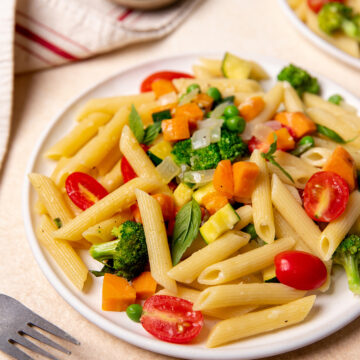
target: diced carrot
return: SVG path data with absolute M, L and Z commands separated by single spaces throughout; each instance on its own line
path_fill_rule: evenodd
M 276 114 L 275 119 L 277 121 L 288 128 L 290 128 L 295 137 L 300 138 L 315 131 L 316 131 L 316 126 L 314 122 L 307 116 L 301 112 L 281 112 Z
M 230 199 L 234 193 L 234 188 L 233 173 L 231 164 L 231 160 L 221 160 L 218 164 L 215 171 L 213 179 L 213 184 L 216 191 Z
M 155 97 L 158 98 L 164 95 L 169 93 L 174 92 L 176 93 L 176 89 L 174 85 L 173 85 L 171 81 L 163 79 L 159 79 L 152 82 L 151 87 L 154 93 L 155 93 Z
M 257 177 L 259 173 L 259 168 L 256 163 L 252 162 L 239 161 L 233 164 L 234 190 L 234 195 L 239 198 L 250 198 L 255 187 Z
M 261 96 L 252 96 L 244 101 L 238 108 L 241 116 L 245 119 L 246 122 L 248 122 L 255 118 L 257 115 L 261 113 L 265 106 L 265 102 Z
M 132 281 L 132 285 L 136 292 L 136 298 L 142 300 L 144 300 L 150 297 L 155 294 L 157 283 L 154 279 L 149 271 L 145 271 L 142 273 L 136 278 Z
M 142 223 L 142 220 L 139 208 L 137 203 L 134 204 L 130 206 L 130 210 L 134 218 L 134 221 L 138 223 Z
M 214 99 L 210 96 L 204 93 L 201 93 L 197 95 L 193 101 L 195 103 L 201 108 L 207 112 L 211 110 L 212 105 L 214 101 Z
M 135 290 L 126 279 L 112 274 L 106 273 L 104 276 L 102 292 L 102 310 L 107 311 L 125 311 L 128 306 L 135 302 L 136 298 L 136 292 Z
M 162 121 L 162 127 L 163 137 L 165 141 L 174 141 L 188 139 L 190 136 L 189 124 L 187 119 L 186 118 L 178 117 L 174 117 L 173 119 L 165 120 Z
M 182 105 L 175 108 L 175 117 L 179 117 L 184 118 L 188 120 L 190 126 L 192 125 L 196 125 L 197 121 L 202 120 L 204 115 L 203 116 L 203 112 L 199 106 L 195 103 L 188 103 L 183 105 Z
M 202 203 L 211 215 L 215 213 L 228 203 L 228 198 L 224 195 L 216 191 L 217 192 L 211 192 L 203 197 L 202 202 Z
M 274 142 L 274 132 L 277 136 L 277 149 L 284 150 L 284 151 L 294 149 L 295 145 L 295 142 L 293 138 L 290 134 L 287 128 L 282 128 L 273 132 L 268 135 L 267 142 L 270 144 Z
M 342 147 L 338 146 L 333 152 L 331 156 L 328 160 L 323 167 L 323 171 L 331 171 L 336 173 L 342 177 L 348 184 L 351 192 L 355 187 L 356 181 L 356 168 L 354 160 L 350 154 Z
M 175 205 L 173 197 L 170 196 L 165 194 L 159 193 L 155 194 L 151 196 L 156 199 L 160 205 L 161 207 L 162 213 L 164 220 L 170 220 L 174 218 L 175 216 Z

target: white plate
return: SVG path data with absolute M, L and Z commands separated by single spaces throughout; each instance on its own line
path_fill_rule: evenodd
M 345 52 L 336 47 L 327 41 L 316 34 L 304 23 L 300 20 L 296 14 L 289 5 L 287 0 L 277 0 L 284 12 L 290 20 L 293 25 L 309 40 L 324 51 L 335 57 L 340 60 L 356 68 L 360 69 L 360 59 L 356 58 Z
M 24 191 L 23 212 L 27 236 L 34 255 L 43 272 L 50 282 L 62 297 L 81 314 L 93 323 L 112 334 L 128 342 L 148 350 L 172 356 L 191 359 L 253 359 L 278 354 L 298 348 L 314 342 L 336 331 L 360 315 L 360 308 L 359 299 L 355 298 L 347 288 L 346 278 L 342 271 L 335 271 L 333 284 L 329 292 L 318 297 L 316 305 L 307 319 L 301 324 L 261 336 L 254 337 L 216 349 L 207 349 L 204 344 L 208 330 L 204 329 L 199 339 L 191 345 L 178 345 L 166 343 L 153 338 L 142 329 L 141 325 L 135 323 L 128 319 L 124 313 L 106 312 L 101 311 L 101 289 L 102 279 L 93 279 L 91 284 L 83 293 L 75 289 L 62 274 L 47 254 L 40 246 L 35 236 L 34 230 L 38 219 L 32 210 L 36 199 L 36 195 L 26 178 L 24 185 Z M 61 110 L 45 131 L 37 144 L 29 162 L 27 173 L 34 172 L 49 174 L 54 166 L 52 162 L 43 158 L 42 153 L 74 125 L 74 116 L 78 109 L 90 98 L 112 96 L 123 94 L 137 93 L 141 80 L 151 73 L 163 69 L 191 72 L 191 66 L 200 55 L 186 55 L 179 57 L 174 57 L 141 65 L 115 75 L 89 89 Z M 360 109 L 360 101 L 348 92 L 332 82 L 318 76 L 323 90 L 325 97 L 335 93 L 343 95 L 348 102 Z M 281 68 L 286 64 L 277 60 L 256 56 L 242 55 L 263 65 L 270 75 L 274 78 Z M 90 258 L 85 251 L 82 255 L 90 269 L 101 268 L 100 264 Z M 272 82 L 268 80 L 264 85 L 268 89 Z M 221 59 L 221 54 L 210 54 Z M 201 56 L 209 56 L 209 54 L 201 54 Z

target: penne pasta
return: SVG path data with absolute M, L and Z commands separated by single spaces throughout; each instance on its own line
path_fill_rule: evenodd
M 244 205 L 236 210 L 236 212 L 240 218 L 238 222 L 234 227 L 234 230 L 240 230 L 246 226 L 253 221 L 253 211 L 251 206 L 249 205 Z
M 168 276 L 168 272 L 172 267 L 171 255 L 170 253 L 166 231 L 160 205 L 155 199 L 143 191 L 136 189 L 135 192 L 139 208 L 143 223 L 149 257 L 149 260 L 152 277 L 156 280 L 156 282 L 176 295 L 177 289 L 176 282 Z
M 299 157 L 310 165 L 316 167 L 323 167 L 332 154 L 332 152 L 330 149 L 318 147 L 313 147 L 308 150 L 303 154 Z
M 119 186 L 123 184 L 123 177 L 122 175 L 120 166 L 121 160 L 119 160 L 109 172 L 99 179 L 98 180 L 102 186 L 104 186 L 108 192 L 111 192 L 118 188 Z
M 284 102 L 285 108 L 287 112 L 304 112 L 304 105 L 302 101 L 296 91 L 287 81 L 283 82 L 284 92 Z

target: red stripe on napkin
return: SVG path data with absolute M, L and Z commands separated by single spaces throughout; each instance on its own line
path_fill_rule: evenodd
M 126 9 L 117 19 L 118 21 L 122 21 L 126 19 L 124 18 L 126 18 L 134 11 L 130 9 Z
M 17 33 L 35 42 L 36 42 L 49 50 L 66 59 L 74 61 L 79 59 L 78 58 L 62 49 L 36 34 L 19 24 L 18 25 L 17 23 L 15 28 Z
M 15 45 L 19 48 L 33 56 L 38 59 L 51 66 L 55 66 L 56 64 L 53 63 L 39 54 L 35 52 L 21 44 L 17 42 L 15 42 Z

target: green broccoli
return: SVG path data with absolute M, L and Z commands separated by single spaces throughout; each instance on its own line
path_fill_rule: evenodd
M 193 150 L 190 162 L 191 164 L 191 169 L 196 171 L 199 170 L 205 170 L 212 169 L 216 168 L 217 164 L 221 159 L 219 149 L 217 143 L 213 143 L 205 147 L 195 150 Z
M 336 250 L 333 256 L 333 260 L 335 264 L 343 265 L 347 275 L 349 288 L 352 292 L 356 294 L 360 294 L 360 276 L 359 272 L 360 250 L 360 237 L 356 235 L 349 235 L 342 241 Z
M 328 100 L 330 102 L 336 105 L 340 105 L 341 102 L 345 100 L 343 98 L 342 96 L 338 94 L 333 94 L 335 95 L 330 96 Z
M 357 40 L 360 41 L 360 16 L 359 14 L 349 19 L 344 19 L 342 26 L 342 29 L 344 33 L 348 36 Z
M 121 226 L 113 228 L 112 233 L 118 239 L 116 240 L 100 244 L 93 245 L 90 249 L 90 255 L 95 259 L 101 262 L 108 261 L 102 271 L 115 273 L 117 275 L 126 278 L 127 280 L 131 280 L 143 272 L 148 262 L 148 255 L 144 232 L 142 224 L 137 223 L 133 221 L 126 221 Z
M 318 82 L 316 78 L 311 76 L 308 72 L 292 64 L 288 66 L 283 68 L 278 75 L 277 79 L 281 81 L 286 81 L 290 83 L 300 96 L 302 96 L 304 92 L 307 92 L 315 94 L 320 94 L 320 87 Z
M 238 134 L 227 130 L 222 127 L 220 140 L 217 144 L 219 148 L 220 154 L 222 160 L 226 160 L 228 159 L 232 161 L 243 156 L 247 153 L 247 146 Z
M 176 143 L 175 144 L 171 152 L 174 160 L 178 165 L 185 164 L 190 166 L 190 159 L 192 154 L 192 150 L 191 139 L 187 139 L 187 140 L 180 141 Z
M 350 18 L 352 14 L 352 9 L 338 2 L 331 2 L 324 5 L 318 15 L 318 23 L 321 30 L 328 34 L 331 34 L 336 31 L 341 30 L 343 25 L 343 21 Z

